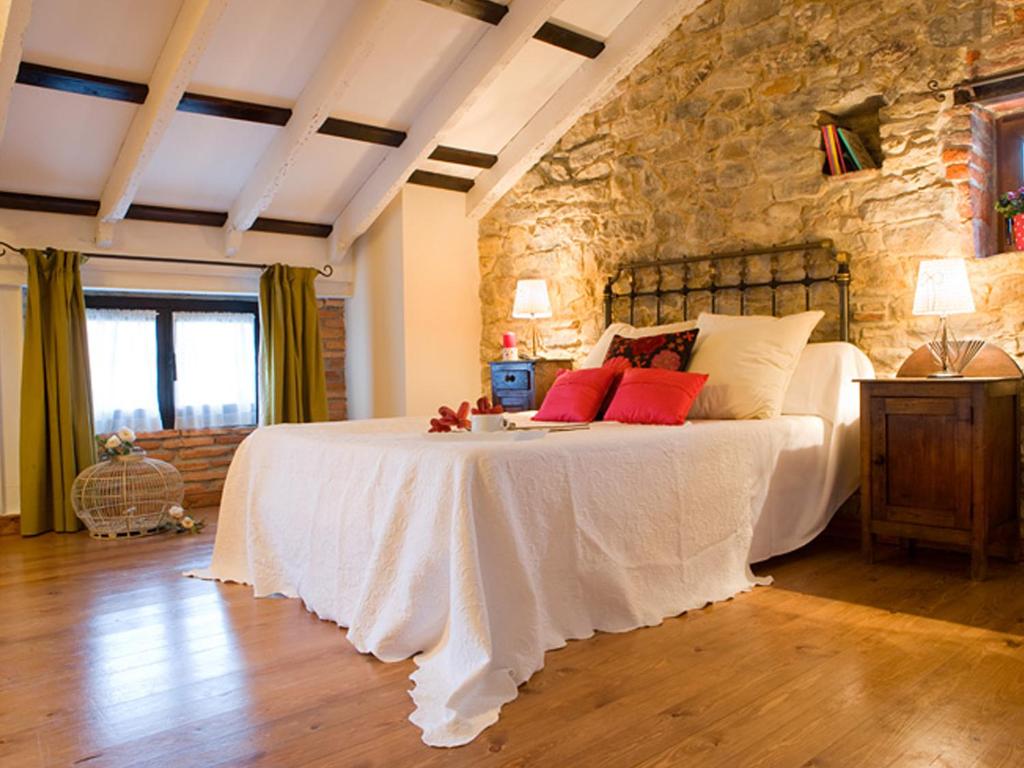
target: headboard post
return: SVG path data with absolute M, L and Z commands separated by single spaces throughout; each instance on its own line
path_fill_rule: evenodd
M 613 301 L 613 285 L 617 275 L 612 275 L 606 282 L 604 290 L 604 327 L 608 327 L 612 323 Z
M 838 290 L 840 341 L 849 342 L 850 338 L 850 319 L 849 296 L 851 276 L 849 261 L 849 254 L 845 252 L 837 252 L 835 256 L 837 264 L 835 279 Z

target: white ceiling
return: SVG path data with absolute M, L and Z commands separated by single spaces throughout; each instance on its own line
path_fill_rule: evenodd
M 193 72 L 188 91 L 292 108 L 324 57 L 360 3 L 379 0 L 230 0 Z M 6 129 L 0 143 L 0 190 L 99 199 L 138 105 L 17 84 L 13 88 Z M 406 131 L 412 130 L 420 113 L 492 26 L 419 0 L 395 0 L 391 15 L 384 20 L 373 49 L 359 65 L 353 83 L 330 109 L 331 116 Z M 147 84 L 178 14 L 181 0 L 34 0 L 22 60 Z M 144 170 L 134 201 L 141 203 L 228 212 L 281 127 L 176 111 Z M 531 39 L 453 126 L 439 137 L 444 145 L 497 155 L 588 58 Z M 263 216 L 331 224 L 392 149 L 386 147 L 318 134 L 301 145 Z M 551 20 L 598 39 L 606 39 L 640 0 L 565 0 Z M 426 160 L 420 169 L 474 179 L 481 169 Z
M 33 0 L 31 18 L 23 43 L 25 60 L 35 63 L 84 71 L 94 74 L 140 82 L 147 82 L 180 7 L 180 0 Z
M 97 199 L 113 164 L 122 140 L 138 107 L 131 104 L 19 85 L 13 89 L 6 130 L 0 146 L 0 190 L 38 194 Z

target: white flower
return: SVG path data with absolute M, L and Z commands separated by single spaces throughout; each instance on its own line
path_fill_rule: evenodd
M 116 431 L 116 435 L 122 442 L 131 443 L 136 440 L 136 434 L 129 428 L 123 427 Z
M 180 525 L 187 530 L 193 528 L 195 524 L 194 520 L 190 517 L 186 516 L 180 520 Z
M 110 450 L 116 449 L 122 445 L 122 441 L 115 433 L 107 439 L 105 443 L 105 447 Z
M 177 520 L 181 520 L 184 516 L 184 510 L 180 505 L 174 505 L 169 508 L 168 512 L 171 517 Z

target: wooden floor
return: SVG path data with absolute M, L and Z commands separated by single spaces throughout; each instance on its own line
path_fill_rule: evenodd
M 320 766 L 721 766 L 725 767 L 1024 766 L 1024 569 L 996 562 L 988 582 L 970 583 L 963 556 L 922 553 L 909 565 L 895 549 L 874 566 L 864 565 L 850 545 L 824 542 L 756 569 L 774 575 L 776 584 L 651 628 L 620 635 L 601 635 L 548 654 L 546 668 L 526 684 L 498 722 L 467 747 L 447 751 L 426 747 L 408 721 L 411 662 L 384 664 L 354 651 L 336 626 L 316 620 L 295 600 L 253 599 L 247 588 L 181 578 L 180 571 L 208 563 L 214 532 L 195 537 L 169 535 L 126 542 L 95 542 L 84 536 L 0 537 L 0 767 L 45 766 Z

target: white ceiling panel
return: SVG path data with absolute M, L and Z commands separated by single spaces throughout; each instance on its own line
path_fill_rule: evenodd
M 331 224 L 345 205 L 385 156 L 389 148 L 378 145 L 352 141 L 324 135 L 316 135 L 304 146 L 264 215 L 271 217 Z
M 639 4 L 639 0 L 565 0 L 552 17 L 551 21 L 604 41 L 621 22 Z
M 0 190 L 94 199 L 99 197 L 125 134 L 137 108 L 132 104 L 57 92 L 32 86 L 14 85 L 7 126 L 0 148 Z
M 281 106 L 293 105 L 359 0 L 232 0 L 222 17 L 193 75 L 189 91 Z
M 497 154 L 576 70 L 585 58 L 536 40 L 530 40 L 481 97 L 454 127 L 442 136 L 441 143 L 449 146 Z
M 475 178 L 481 173 L 483 169 L 473 167 L 464 165 L 430 160 L 426 160 L 419 165 L 419 170 L 427 171 L 465 178 Z
M 175 19 L 181 4 L 180 0 L 35 0 L 32 7 L 31 18 L 24 40 L 24 60 L 36 63 L 138 82 L 147 82 Z
M 381 31 L 380 40 L 358 71 L 353 84 L 334 107 L 332 116 L 400 129 L 407 129 L 423 103 L 449 76 L 490 26 L 485 23 L 425 2 L 401 0 Z
M 259 159 L 279 128 L 260 124 L 179 112 L 175 116 L 151 162 L 144 173 L 136 199 L 139 203 L 221 211 L 228 210 Z

